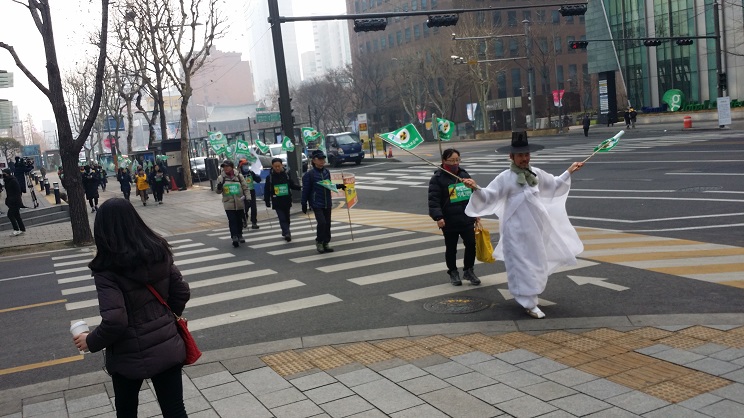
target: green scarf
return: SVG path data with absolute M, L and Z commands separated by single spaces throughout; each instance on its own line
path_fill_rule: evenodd
M 534 173 L 527 169 L 523 169 L 519 167 L 512 161 L 511 164 L 510 169 L 518 175 L 517 179 L 517 183 L 521 185 L 527 184 L 530 186 L 535 186 L 538 184 L 538 180 Z

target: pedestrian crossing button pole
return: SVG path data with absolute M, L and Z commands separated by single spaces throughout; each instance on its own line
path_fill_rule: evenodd
M 59 183 L 57 182 L 53 182 L 53 186 L 55 199 L 55 204 L 61 204 L 60 193 Z

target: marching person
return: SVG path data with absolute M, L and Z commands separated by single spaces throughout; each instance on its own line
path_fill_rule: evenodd
M 106 172 L 100 164 L 94 166 L 94 170 L 97 174 L 99 178 L 99 183 L 102 191 L 106 191 L 107 181 L 107 174 Z
M 91 206 L 91 213 L 97 212 L 98 204 L 99 195 L 98 190 L 100 183 L 100 177 L 97 170 L 92 170 L 91 165 L 86 165 L 82 174 L 82 182 L 85 192 L 86 198 Z
M 472 191 L 462 182 L 471 177 L 460 165 L 461 160 L 459 151 L 450 147 L 442 152 L 442 161 L 441 168 L 436 170 L 429 183 L 428 194 L 428 201 L 429 215 L 437 224 L 442 231 L 445 243 L 445 260 L 450 281 L 453 286 L 460 286 L 462 283 L 456 263 L 457 244 L 461 237 L 465 248 L 463 266 L 463 278 L 473 285 L 479 285 L 482 281 L 474 274 L 474 266 L 476 254 L 476 246 L 474 229 L 476 218 L 465 215 L 465 209 Z M 458 175 L 462 180 L 458 179 L 450 174 Z
M 296 185 L 290 181 L 289 176 L 283 165 L 283 161 L 279 158 L 272 159 L 272 167 L 271 171 L 267 177 L 264 190 L 264 198 L 267 208 L 273 207 L 276 213 L 282 232 L 282 236 L 287 242 L 291 242 L 290 223 L 290 209 L 292 205 L 292 199 L 291 190 L 301 190 L 301 187 Z
M 149 200 L 148 191 L 149 185 L 147 176 L 145 173 L 144 168 L 140 167 L 135 177 L 135 181 L 137 190 L 136 192 L 140 197 L 144 207 L 146 206 L 148 198 Z
M 636 125 L 637 117 L 637 111 L 633 108 L 631 107 L 629 111 L 630 120 L 631 124 L 631 128 L 635 129 Z
M 548 277 L 559 267 L 576 264 L 576 256 L 583 251 L 583 246 L 566 213 L 565 204 L 571 184 L 571 174 L 583 167 L 583 162 L 574 162 L 561 176 L 554 176 L 529 164 L 531 153 L 543 149 L 541 145 L 529 144 L 525 136 L 513 138 L 511 146 L 499 148 L 496 152 L 509 154 L 511 167 L 501 173 L 485 188 L 478 188 L 474 180 L 466 179 L 462 182 L 474 191 L 464 213 L 470 216 L 486 216 L 494 214 L 498 216 L 500 239 L 494 251 L 494 257 L 505 262 L 509 292 L 531 317 L 540 319 L 546 317 L 538 306 L 538 297 L 545 289 Z
M 244 213 L 244 205 L 250 202 L 251 196 L 250 191 L 244 177 L 239 173 L 235 171 L 233 162 L 225 159 L 221 165 L 223 171 L 218 177 L 217 182 L 216 193 L 221 194 L 223 204 L 228 220 L 229 228 L 233 247 L 239 247 L 240 243 L 244 243 L 242 228 L 242 221 Z
M 181 316 L 190 297 L 190 289 L 173 261 L 173 256 L 169 243 L 146 225 L 129 201 L 121 198 L 112 198 L 102 204 L 94 223 L 95 256 L 88 266 L 92 272 L 97 293 L 101 322 L 94 330 L 73 336 L 73 340 L 78 350 L 96 352 L 105 349 L 105 366 L 112 379 L 117 417 L 137 417 L 138 397 L 144 379 L 150 379 L 163 417 L 187 417 L 183 400 L 182 367 L 186 357 L 185 345 L 178 331 L 174 314 Z M 153 294 L 146 285 L 150 285 L 167 302 L 167 308 Z
M 148 179 L 148 181 L 153 192 L 154 197 L 155 201 L 159 204 L 163 204 L 163 196 L 165 188 L 169 180 L 167 176 L 161 169 L 160 165 L 156 164 L 152 166 Z
M 20 215 L 20 209 L 25 207 L 22 200 L 22 194 L 20 186 L 17 179 L 9 168 L 4 168 L 2 171 L 2 177 L 4 181 L 6 196 L 5 203 L 8 208 L 7 216 L 12 225 L 13 231 L 11 236 L 17 236 L 25 233 L 25 227 Z
M 248 212 L 250 212 L 251 229 L 259 229 L 259 225 L 257 223 L 257 213 L 256 200 L 255 183 L 261 183 L 261 176 L 251 171 L 250 166 L 245 158 L 239 161 L 239 170 L 245 179 L 250 191 L 251 200 L 249 205 L 246 201 L 244 207 L 243 228 L 247 228 L 247 222 L 249 218 Z
M 585 114 L 582 119 L 582 125 L 584 132 L 585 137 L 588 137 L 588 133 L 590 128 L 590 119 L 588 114 Z
M 124 168 L 120 167 L 117 173 L 117 180 L 120 184 L 120 186 L 123 196 L 126 200 L 130 200 L 131 188 L 132 178 L 128 168 Z
M 302 212 L 307 214 L 309 208 L 313 210 L 317 223 L 316 248 L 319 253 L 332 252 L 335 250 L 330 246 L 331 236 L 331 217 L 332 205 L 331 190 L 321 185 L 324 181 L 330 184 L 331 175 L 328 169 L 325 168 L 326 156 L 322 150 L 314 150 L 311 155 L 311 161 L 312 167 L 302 176 L 302 191 L 301 204 Z M 345 190 L 345 185 L 341 184 L 335 185 L 339 189 Z

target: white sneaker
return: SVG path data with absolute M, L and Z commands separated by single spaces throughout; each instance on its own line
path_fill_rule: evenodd
M 530 316 L 536 319 L 541 319 L 545 317 L 545 315 L 536 305 L 534 308 L 530 309 L 526 309 L 526 313 Z
M 11 235 L 12 236 L 17 236 L 23 234 L 23 231 L 15 230 L 14 230 Z

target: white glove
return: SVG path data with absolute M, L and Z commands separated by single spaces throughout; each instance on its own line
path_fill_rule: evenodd
M 246 200 L 246 196 L 245 195 L 241 195 L 241 196 L 240 200 L 244 201 Z

